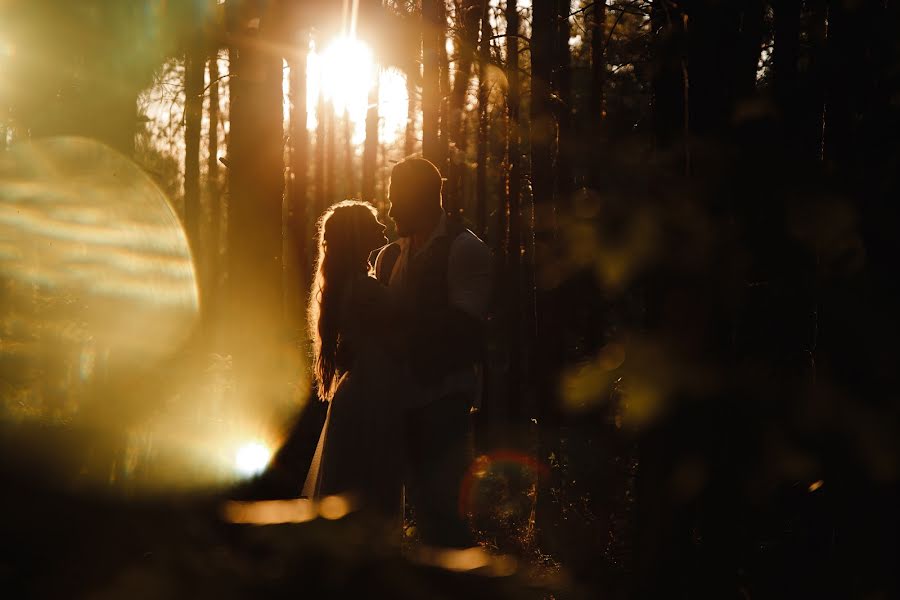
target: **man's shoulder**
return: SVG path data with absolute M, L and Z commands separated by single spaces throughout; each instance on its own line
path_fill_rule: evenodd
M 449 251 L 449 261 L 451 270 L 456 269 L 463 269 L 468 272 L 482 272 L 490 269 L 493 257 L 490 247 L 469 229 L 465 229 L 454 238 Z
M 463 228 L 453 239 L 451 246 L 451 253 L 462 252 L 486 255 L 491 253 L 489 246 L 472 231 L 467 228 Z

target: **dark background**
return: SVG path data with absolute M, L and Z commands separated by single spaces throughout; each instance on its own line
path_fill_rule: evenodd
M 65 382 L 72 355 L 21 350 L 62 344 L 48 332 L 48 302 L 63 300 L 49 285 L 22 286 L 12 271 L 0 272 L 3 479 L 1 584 L 16 595 L 219 596 L 365 593 L 569 597 L 885 597 L 896 597 L 898 438 L 896 226 L 900 162 L 900 5 L 894 0 L 720 0 L 571 2 L 359 2 L 359 33 L 381 63 L 407 74 L 413 121 L 397 155 L 420 152 L 446 175 L 444 202 L 493 247 L 497 261 L 495 299 L 488 331 L 485 398 L 475 421 L 474 443 L 484 461 L 469 507 L 481 545 L 518 558 L 516 575 L 494 579 L 424 567 L 389 551 L 390 543 L 353 519 L 264 527 L 225 525 L 218 516 L 222 499 L 287 496 L 305 471 L 322 416 L 322 405 L 307 402 L 304 308 L 317 214 L 343 196 L 359 196 L 385 209 L 385 180 L 391 166 L 371 115 L 361 156 L 348 158 L 340 114 L 307 132 L 304 64 L 309 40 L 324 43 L 341 29 L 341 3 L 281 0 L 208 2 L 6 0 L 0 6 L 0 165 L 24 144 L 57 135 L 96 139 L 132 159 L 175 204 L 195 259 L 202 308 L 198 325 L 164 362 L 137 366 L 110 358 L 103 380 L 77 390 Z M 123 431 L 141 427 L 161 398 L 189 399 L 224 360 L 225 408 L 196 405 L 210 419 L 234 403 L 288 406 L 299 421 L 266 476 L 237 489 L 184 486 L 147 493 L 122 481 Z M 174 63 L 181 117 L 164 133 L 184 146 L 175 159 L 149 144 L 139 98 Z M 120 411 L 97 434 L 79 404 Z M 9 167 L 2 172 L 2 202 L 29 176 Z M 153 453 L 130 476 L 150 480 L 168 457 Z M 284 60 L 289 68 L 289 122 L 282 122 Z M 201 119 L 228 125 L 228 135 L 210 136 Z M 101 472 L 104 485 L 78 483 Z

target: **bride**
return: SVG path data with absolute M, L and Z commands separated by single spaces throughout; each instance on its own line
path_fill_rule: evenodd
M 314 357 L 313 372 L 320 400 L 329 402 L 328 415 L 304 489 L 306 497 L 347 494 L 384 517 L 398 518 L 401 507 L 401 441 L 400 429 L 403 386 L 398 384 L 398 365 L 395 336 L 391 336 L 392 304 L 388 289 L 374 279 L 368 258 L 372 251 L 386 243 L 383 224 L 378 221 L 376 209 L 368 203 L 349 200 L 332 205 L 320 218 L 317 268 L 311 291 L 308 317 Z

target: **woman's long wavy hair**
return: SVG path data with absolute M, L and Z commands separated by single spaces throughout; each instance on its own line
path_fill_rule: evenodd
M 318 251 L 315 276 L 311 289 L 308 311 L 309 332 L 313 350 L 313 374 L 317 385 L 319 398 L 324 401 L 331 400 L 340 377 L 342 332 L 340 318 L 341 304 L 347 284 L 354 275 L 371 268 L 368 264 L 368 254 L 371 248 L 363 247 L 367 239 L 360 234 L 377 219 L 377 211 L 370 203 L 353 200 L 346 200 L 329 207 L 318 221 Z

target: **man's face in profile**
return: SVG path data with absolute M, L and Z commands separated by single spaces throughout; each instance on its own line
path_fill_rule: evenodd
M 412 235 L 416 230 L 419 214 L 415 195 L 410 185 L 401 177 L 392 177 L 389 189 L 389 199 L 390 205 L 389 216 L 394 221 L 398 236 L 405 237 Z

